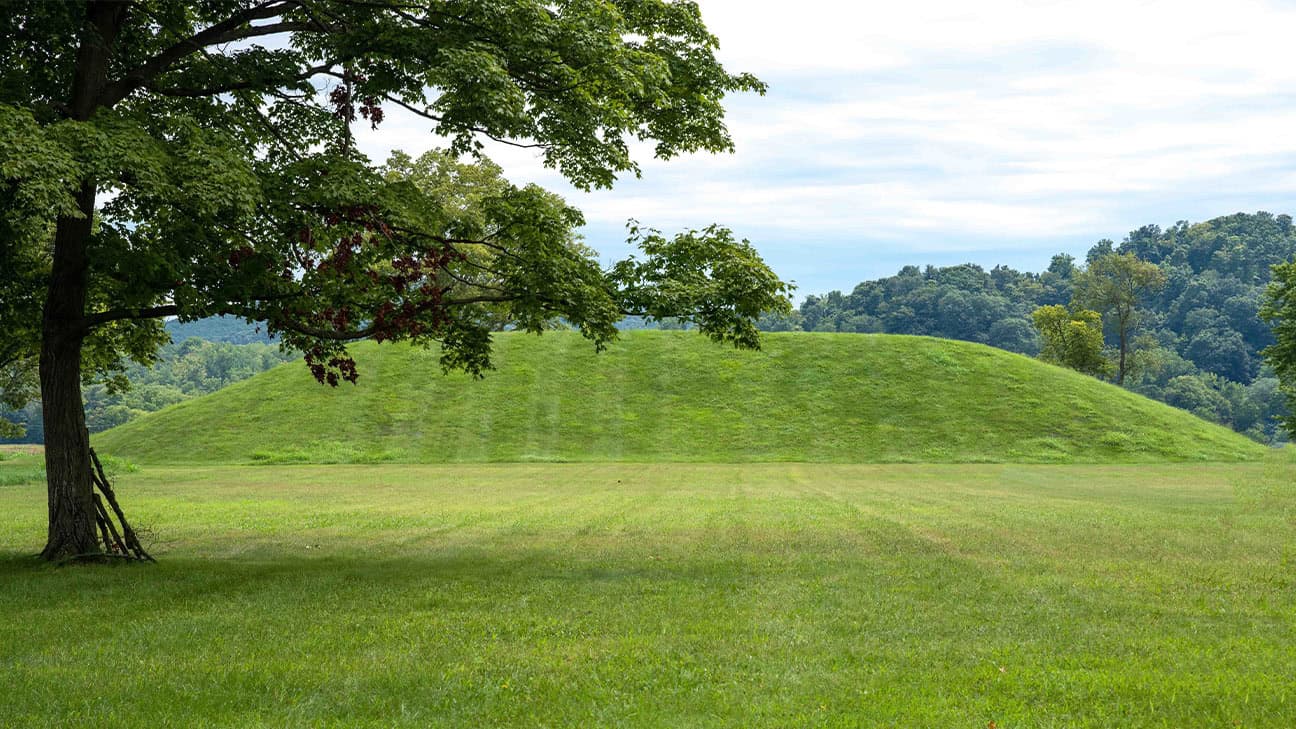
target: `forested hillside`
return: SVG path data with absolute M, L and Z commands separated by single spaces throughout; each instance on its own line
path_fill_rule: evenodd
M 87 423 L 90 432 L 98 432 L 123 423 L 135 417 L 196 396 L 209 393 L 299 356 L 295 353 L 284 353 L 263 334 L 241 320 L 217 317 L 185 324 L 169 321 L 166 326 L 174 342 L 160 349 L 158 361 L 149 368 L 134 363 L 123 373 L 132 385 L 126 391 L 115 391 L 100 382 L 84 387 Z M 0 410 L 0 416 L 24 426 L 25 434 L 20 439 L 0 440 L 0 443 L 42 443 L 44 436 L 39 402 L 35 402 L 18 412 Z
M 168 321 L 165 326 L 173 342 L 178 343 L 191 338 L 196 338 L 214 342 L 237 344 L 267 344 L 274 340 L 266 333 L 264 325 L 250 323 L 236 317 L 224 316 L 216 316 L 183 323 L 174 320 Z
M 1296 257 L 1296 233 L 1290 216 L 1262 213 L 1225 216 L 1197 224 L 1179 222 L 1165 229 L 1152 224 L 1131 232 L 1121 243 L 1102 239 L 1088 252 L 1087 261 L 1112 252 L 1130 253 L 1163 269 L 1167 285 L 1145 297 L 1139 330 L 1148 348 L 1150 366 L 1126 386 L 1268 442 L 1284 439 L 1275 417 L 1284 411 L 1276 380 L 1264 365 L 1259 351 L 1273 342 L 1270 330 L 1257 316 L 1263 291 L 1270 278 L 1270 266 Z M 937 268 L 908 266 L 892 277 L 859 283 L 849 294 L 838 291 L 807 297 L 792 317 L 764 322 L 765 329 L 916 334 L 973 341 L 1035 356 L 1041 346 L 1029 315 L 1037 306 L 1069 303 L 1075 274 L 1087 263 L 1059 253 L 1043 273 L 1021 272 L 1002 265 L 988 270 L 974 264 Z M 1115 332 L 1108 326 L 1108 343 L 1114 345 Z

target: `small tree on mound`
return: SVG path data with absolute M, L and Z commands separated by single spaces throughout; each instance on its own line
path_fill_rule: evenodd
M 1041 337 L 1042 345 L 1039 358 L 1044 361 L 1073 369 L 1097 377 L 1106 376 L 1111 370 L 1111 363 L 1103 354 L 1103 336 L 1101 316 L 1096 311 L 1086 310 L 1073 311 L 1062 305 L 1047 305 L 1036 309 L 1032 314 L 1034 324 Z
M 686 318 L 714 339 L 754 348 L 761 314 L 789 310 L 788 290 L 749 246 L 719 226 L 668 237 L 651 230 L 631 230 L 642 254 L 605 269 L 575 240 L 581 214 L 541 188 L 510 186 L 488 170 L 449 195 L 435 183 L 435 161 L 398 159 L 378 169 L 354 149 L 351 124 L 380 125 L 387 109 L 400 107 L 423 118 L 457 156 L 479 150 L 483 136 L 534 149 L 580 188 L 609 187 L 619 173 L 638 172 L 629 144 L 647 140 L 661 159 L 696 150 L 731 151 L 721 103 L 726 92 L 764 90 L 757 78 L 724 70 L 694 2 L 615 0 L 605 3 L 472 0 L 208 0 L 204 2 L 97 0 L 76 3 L 18 0 L 0 18 L 0 262 L 6 265 L 0 308 L 0 349 L 38 360 L 45 433 L 50 523 L 44 558 L 57 559 L 99 552 L 81 382 L 119 371 L 125 357 L 147 362 L 165 337 L 160 319 L 231 315 L 259 322 L 303 353 L 314 377 L 331 385 L 359 377 L 345 344 L 362 338 L 440 344 L 443 365 L 479 374 L 490 367 L 490 330 L 502 320 L 536 333 L 561 318 L 601 346 L 622 314 Z

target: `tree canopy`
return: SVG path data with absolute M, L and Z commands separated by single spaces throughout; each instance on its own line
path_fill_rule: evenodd
M 478 149 L 483 135 L 538 147 L 546 160 L 580 186 L 609 186 L 619 173 L 637 171 L 628 140 L 652 139 L 661 158 L 699 149 L 723 151 L 733 146 L 720 119 L 723 93 L 764 88 L 753 77 L 726 73 L 712 58 L 715 45 L 691 3 L 633 2 L 595 13 L 583 3 L 399 3 L 342 1 L 270 2 L 28 4 L 3 18 L 5 76 L 0 81 L 0 165 L 19 225 L 30 231 L 48 230 L 60 214 L 77 218 L 80 182 L 89 179 L 114 196 L 103 205 L 89 243 L 88 329 L 104 351 L 146 357 L 159 340 L 155 316 L 229 314 L 263 320 L 330 371 L 345 338 L 437 337 L 446 345 L 449 363 L 478 369 L 486 364 L 484 338 L 475 322 L 485 304 L 508 304 L 520 325 L 533 327 L 558 312 L 597 339 L 608 336 L 621 308 L 646 303 L 616 299 L 614 281 L 566 247 L 580 214 L 539 189 L 500 186 L 476 200 L 470 217 L 434 193 L 405 183 L 397 169 L 375 170 L 349 145 L 349 123 L 381 124 L 385 108 L 404 107 L 428 119 L 453 154 Z M 68 99 L 78 49 L 102 45 L 98 80 L 91 98 Z M 724 338 L 753 339 L 717 310 L 696 312 L 704 330 Z M 466 273 L 481 261 L 458 260 L 463 248 L 510 247 L 510 252 L 488 258 L 497 267 L 479 279 Z M 39 321 L 40 295 L 5 320 Z M 357 296 L 355 281 L 377 276 L 382 283 Z M 699 272 L 715 262 L 693 250 Z M 427 269 L 442 274 L 428 287 Z
M 457 156 L 481 151 L 484 138 L 532 148 L 578 187 L 608 187 L 622 174 L 639 172 L 631 143 L 647 141 L 658 158 L 734 147 L 723 121 L 722 98 L 730 92 L 764 90 L 757 78 L 724 70 L 695 3 L 663 0 L 571 1 L 311 0 L 97 0 L 63 4 L 30 0 L 7 3 L 0 20 L 0 189 L 9 241 L 0 256 L 15 263 L 0 309 L 0 340 L 39 360 L 51 502 L 50 558 L 78 554 L 94 547 L 80 383 L 84 375 L 119 371 L 125 358 L 148 362 L 165 338 L 160 319 L 229 315 L 261 323 L 304 356 L 316 377 L 331 384 L 358 377 L 345 343 L 366 338 L 440 344 L 444 365 L 479 374 L 490 366 L 490 331 L 501 322 L 533 332 L 564 320 L 601 345 L 623 314 L 686 318 L 713 339 L 755 347 L 759 315 L 788 309 L 788 289 L 747 244 L 718 226 L 668 237 L 648 228 L 631 230 L 641 254 L 604 270 L 576 238 L 581 213 L 537 186 L 511 186 L 494 169 L 457 167 Z M 355 149 L 352 124 L 378 125 L 397 108 L 416 115 L 445 140 L 445 154 L 416 160 L 398 157 L 379 167 Z M 438 176 L 456 179 L 458 190 L 448 195 Z

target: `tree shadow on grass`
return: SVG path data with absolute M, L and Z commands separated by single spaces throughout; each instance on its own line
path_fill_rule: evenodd
M 401 557 L 386 555 L 370 557 L 332 554 L 249 559 L 161 556 L 157 564 L 118 562 L 57 566 L 41 561 L 36 555 L 10 551 L 0 552 L 0 581 L 10 585 L 25 584 L 24 597 L 28 604 L 54 608 L 116 596 L 123 599 L 247 601 L 276 594 L 309 595 L 340 602 L 380 593 L 395 594 L 443 590 L 448 586 L 487 591 L 537 588 L 575 591 L 612 589 L 619 585 L 669 582 L 732 583 L 750 577 L 749 571 L 731 557 L 697 558 L 676 562 L 628 552 L 573 559 L 568 551 L 539 549 L 493 550 L 459 549 Z

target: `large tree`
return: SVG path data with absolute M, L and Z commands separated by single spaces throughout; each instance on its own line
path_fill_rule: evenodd
M 646 228 L 631 230 L 642 254 L 603 270 L 575 238 L 581 214 L 544 190 L 490 180 L 466 211 L 408 158 L 378 169 L 355 149 L 352 124 L 378 125 L 396 107 L 420 116 L 454 156 L 479 151 L 484 137 L 533 148 L 578 187 L 609 187 L 619 174 L 638 172 L 631 144 L 648 140 L 657 157 L 732 149 L 720 101 L 729 92 L 764 89 L 758 79 L 724 70 L 695 3 L 669 0 L 146 0 L 9 0 L 0 7 L 0 195 L 5 227 L 0 256 L 22 264 L 5 271 L 0 340 L 39 362 L 49 500 L 48 560 L 98 552 L 81 382 L 119 369 L 124 358 L 147 361 L 165 337 L 160 319 L 232 315 L 260 323 L 302 352 L 315 377 L 331 384 L 358 377 L 345 343 L 362 338 L 440 343 L 443 365 L 479 374 L 490 366 L 490 331 L 502 320 L 534 332 L 562 319 L 601 345 L 623 314 L 689 318 L 714 339 L 755 347 L 760 313 L 788 309 L 787 289 L 749 246 L 718 226 L 668 237 Z

